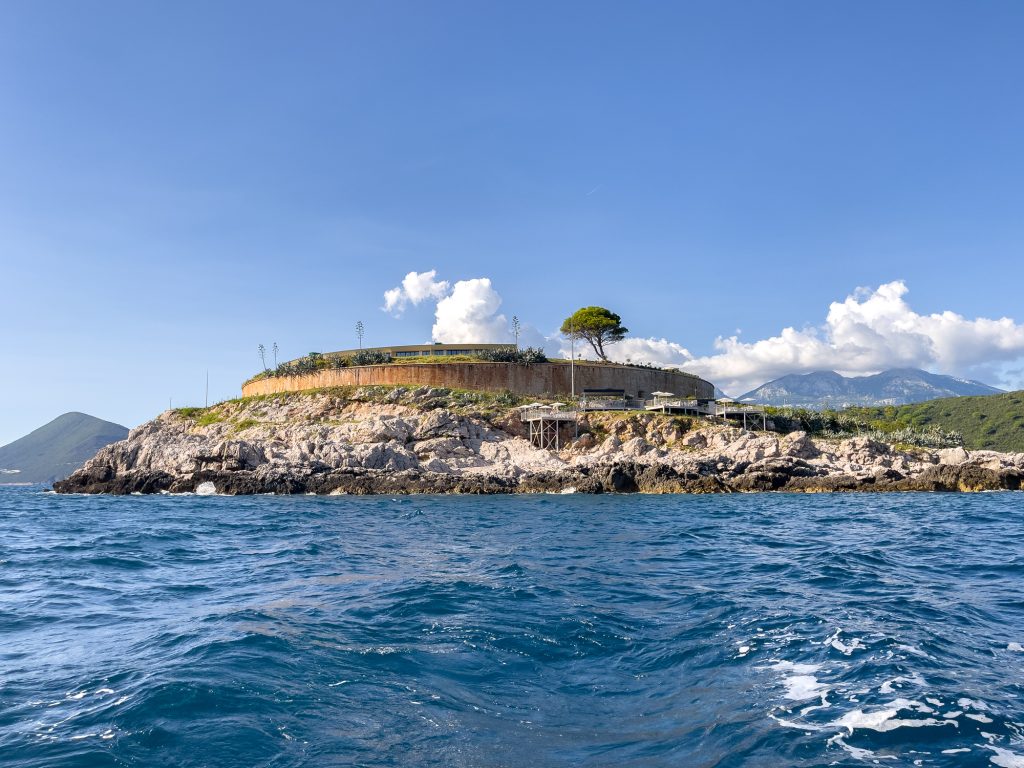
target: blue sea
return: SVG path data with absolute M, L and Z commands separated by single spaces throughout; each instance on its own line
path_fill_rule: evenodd
M 434 497 L 61 497 L 36 488 L 0 488 L 0 763 L 4 766 L 577 766 L 1024 766 L 1024 494 Z

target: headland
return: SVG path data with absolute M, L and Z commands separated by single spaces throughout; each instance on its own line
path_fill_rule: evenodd
M 106 447 L 69 478 L 53 486 L 60 493 L 381 494 L 436 493 L 590 493 L 613 492 L 676 493 L 887 491 L 974 491 L 1020 489 L 1024 473 L 1024 454 L 889 445 L 866 437 L 831 440 L 796 432 L 744 429 L 734 421 L 645 410 L 575 411 L 572 421 L 553 422 L 559 440 L 542 447 L 532 438 L 523 396 L 514 392 L 401 385 L 368 385 L 255 395 L 205 408 L 172 410 L 131 431 L 127 439 Z

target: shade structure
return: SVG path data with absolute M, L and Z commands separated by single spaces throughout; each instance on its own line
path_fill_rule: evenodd
M 668 392 L 655 391 L 649 394 L 655 397 L 670 397 L 674 396 L 674 393 Z

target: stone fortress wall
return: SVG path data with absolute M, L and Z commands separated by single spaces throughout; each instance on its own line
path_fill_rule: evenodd
M 312 373 L 264 378 L 245 383 L 242 388 L 243 397 L 339 386 L 393 385 L 424 386 L 491 391 L 510 391 L 524 395 L 570 396 L 572 381 L 571 364 L 566 361 L 529 364 L 493 362 L 449 362 L 406 364 L 397 363 L 322 370 Z M 575 365 L 575 391 L 578 396 L 584 389 L 605 389 L 624 390 L 628 397 L 645 397 L 656 391 L 670 392 L 679 397 L 696 397 L 700 399 L 714 399 L 714 388 L 712 384 L 696 376 L 679 371 L 625 365 L 577 361 Z

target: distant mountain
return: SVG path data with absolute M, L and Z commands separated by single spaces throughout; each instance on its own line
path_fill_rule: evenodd
M 833 371 L 822 371 L 799 375 L 788 375 L 767 383 L 737 398 L 740 402 L 749 402 L 777 406 L 791 406 L 818 410 L 854 406 L 874 406 L 897 405 L 922 402 L 939 398 L 998 394 L 1003 391 L 979 382 L 931 373 L 916 369 L 893 369 L 869 376 L 845 377 Z
M 65 478 L 103 447 L 127 437 L 128 428 L 81 413 L 72 412 L 64 414 L 20 439 L 0 448 L 0 483 L 46 483 Z

